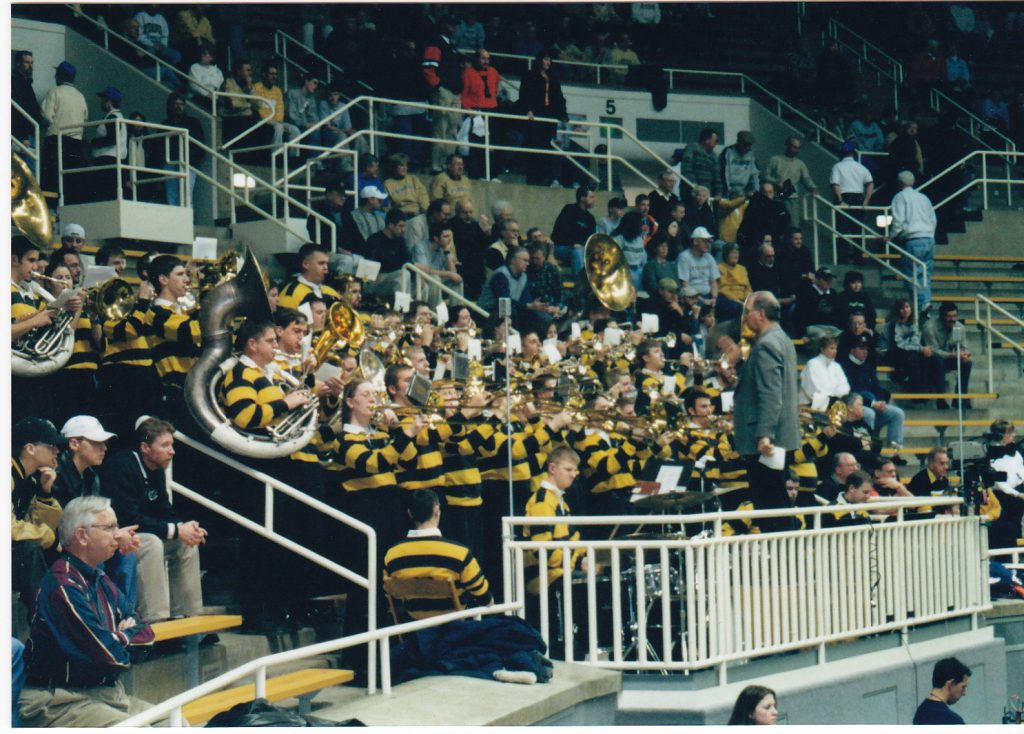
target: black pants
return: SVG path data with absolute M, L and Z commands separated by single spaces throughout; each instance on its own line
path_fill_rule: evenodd
M 839 263 L 849 262 L 852 254 L 853 263 L 863 263 L 863 256 L 860 250 L 851 246 L 851 240 L 859 244 L 868 245 L 861 239 L 862 229 L 857 223 L 862 221 L 864 213 L 862 209 L 853 209 L 847 208 L 842 210 L 849 214 L 854 220 L 840 214 L 836 214 L 836 229 L 841 233 L 850 235 L 851 239 L 840 236 L 837 241 L 837 258 Z M 861 207 L 864 202 L 864 195 L 848 193 L 842 195 L 842 201 L 849 207 Z
M 52 135 L 45 138 L 43 147 L 40 173 L 42 180 L 40 184 L 44 191 L 59 192 L 58 140 L 58 136 Z M 83 141 L 62 135 L 62 154 L 64 170 L 79 168 L 85 165 L 85 150 Z M 64 200 L 65 204 L 80 203 L 87 200 L 86 194 L 87 186 L 82 175 L 72 176 L 65 181 L 66 187 Z
M 472 506 L 453 505 L 445 504 L 442 510 L 440 528 L 444 537 L 460 542 L 469 547 L 475 556 L 479 557 L 480 552 L 482 505 Z
M 791 507 L 785 487 L 785 472 L 781 470 L 772 470 L 759 461 L 759 454 L 746 457 L 751 494 L 755 509 L 774 509 Z M 798 529 L 797 520 L 792 517 L 782 517 L 778 518 L 764 518 L 757 522 L 764 532 L 778 532 Z

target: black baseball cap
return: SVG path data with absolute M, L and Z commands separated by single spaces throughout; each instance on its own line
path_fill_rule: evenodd
M 12 427 L 12 443 L 15 449 L 19 449 L 27 444 L 34 443 L 51 445 L 60 448 L 66 445 L 67 441 L 50 421 L 41 418 L 29 416 L 21 419 Z

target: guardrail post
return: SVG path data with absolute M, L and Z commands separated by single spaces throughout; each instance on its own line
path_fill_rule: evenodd
M 489 116 L 484 116 L 485 125 L 484 136 L 484 140 L 485 146 L 484 150 L 485 156 L 485 178 L 490 181 L 491 177 L 491 154 L 489 130 Z M 472 122 L 470 124 L 472 127 Z
M 812 195 L 811 201 L 812 205 L 812 222 L 814 223 L 813 232 L 814 257 L 816 269 L 818 267 L 820 262 L 819 249 L 820 238 L 818 212 L 818 204 L 817 195 Z
M 986 308 L 987 312 L 986 321 L 987 353 L 988 383 L 988 392 L 994 392 L 993 342 L 992 321 L 992 309 L 990 304 L 986 303 Z
M 256 671 L 255 688 L 255 693 L 257 698 L 266 698 L 266 675 L 267 673 L 266 666 L 262 666 Z
M 611 127 L 609 126 L 605 128 L 606 140 L 606 161 L 607 183 L 607 191 L 613 191 L 613 167 L 611 153 Z
M 372 99 L 368 106 L 368 128 L 370 132 L 370 153 L 377 156 L 377 144 L 375 130 L 376 131 L 374 109 L 374 103 Z M 358 170 L 354 174 L 356 177 L 356 181 L 358 178 Z
M 381 691 L 384 696 L 390 696 L 392 692 L 391 687 L 390 652 L 390 637 L 385 636 L 380 639 L 381 677 Z
M 986 211 L 989 207 L 988 200 L 988 185 L 987 162 L 988 158 L 987 151 L 982 151 L 982 171 L 983 203 L 983 207 Z M 973 132 L 973 120 L 972 122 L 972 134 Z

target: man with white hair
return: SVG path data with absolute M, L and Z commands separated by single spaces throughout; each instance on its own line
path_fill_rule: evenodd
M 912 172 L 905 170 L 899 172 L 897 178 L 902 188 L 892 199 L 891 208 L 892 220 L 887 239 L 892 240 L 910 254 L 925 263 L 927 277 L 923 288 L 918 288 L 917 303 L 919 313 L 925 311 L 930 304 L 932 275 L 936 245 L 935 234 L 937 219 L 932 203 L 927 196 L 914 189 L 915 178 Z M 913 279 L 914 262 L 906 257 L 901 257 L 898 264 L 901 271 Z
M 127 695 L 118 677 L 130 668 L 134 657 L 155 641 L 152 628 L 134 617 L 132 610 L 111 579 L 98 568 L 118 550 L 118 520 L 108 498 L 96 496 L 74 498 L 65 508 L 59 527 L 59 540 L 64 551 L 42 580 L 26 649 L 27 679 L 17 703 L 23 727 L 108 727 L 148 708 L 149 704 Z

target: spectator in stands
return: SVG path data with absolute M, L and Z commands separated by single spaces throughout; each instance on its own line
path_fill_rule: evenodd
M 39 104 L 33 86 L 33 73 L 34 57 L 31 51 L 25 50 L 19 50 L 14 53 L 12 68 L 12 76 L 11 93 L 12 101 L 19 105 L 30 118 L 26 119 L 20 112 L 12 111 L 11 124 L 11 132 L 14 137 L 28 147 L 35 149 L 43 141 L 35 139 L 32 120 L 42 124 L 43 120 Z
M 138 41 L 146 50 L 174 66 L 178 66 L 182 60 L 182 55 L 180 51 L 169 46 L 169 28 L 166 18 L 160 11 L 160 4 L 148 4 L 144 10 L 140 10 L 134 17 L 140 27 L 140 33 Z
M 826 43 L 824 49 L 817 59 L 817 89 L 820 100 L 828 111 L 834 111 L 846 106 L 853 91 L 854 80 L 852 71 L 848 63 L 841 53 L 835 40 L 829 39 Z
M 253 85 L 252 93 L 271 102 L 274 106 L 272 111 L 270 106 L 266 105 L 259 108 L 259 113 L 262 118 L 270 118 L 269 126 L 273 129 L 273 145 L 277 146 L 282 144 L 285 140 L 292 140 L 300 134 L 299 129 L 293 124 L 286 121 L 285 101 L 282 89 L 277 85 L 278 73 L 278 63 L 274 60 L 270 60 L 264 64 L 261 81 Z M 292 157 L 297 157 L 300 153 L 299 149 L 294 149 L 289 152 Z
M 462 90 L 461 62 L 451 41 L 454 30 L 454 20 L 446 13 L 438 19 L 436 37 L 425 45 L 421 65 L 423 77 L 432 91 L 431 103 L 450 110 L 432 110 L 433 129 L 432 138 L 454 141 L 461 122 L 461 114 L 457 111 L 461 106 L 459 96 Z M 433 143 L 432 148 L 431 171 L 436 174 L 442 170 L 445 158 L 455 150 L 452 143 Z
M 774 691 L 766 687 L 758 685 L 751 685 L 744 688 L 737 698 L 728 723 L 730 725 L 775 725 L 777 721 L 777 698 Z
M 1024 456 L 1022 447 L 1017 439 L 1014 425 L 1012 421 L 1000 418 L 991 423 L 988 435 L 988 459 L 992 471 L 1006 473 L 1006 479 L 994 482 L 992 488 L 998 493 L 997 497 L 1002 508 L 1002 515 L 989 527 L 990 547 L 995 548 L 1013 547 L 1024 534 L 1021 523 L 1024 512 Z
M 658 222 L 650 213 L 650 201 L 647 195 L 642 193 L 637 195 L 635 202 L 636 211 L 641 215 L 641 232 L 643 236 L 644 244 L 647 245 L 658 230 Z
M 723 195 L 732 198 L 750 194 L 759 188 L 760 176 L 753 149 L 756 140 L 750 131 L 743 130 L 738 133 L 736 143 L 723 149 L 720 159 L 722 170 L 722 177 Z
M 174 455 L 174 426 L 158 418 L 146 418 L 135 430 L 136 449 L 125 449 L 104 463 L 100 471 L 102 485 L 125 525 L 139 525 L 138 574 L 138 617 L 146 622 L 200 614 L 203 607 L 198 546 L 206 541 L 207 533 L 195 520 L 183 520 L 174 510 L 171 493 L 166 486 L 166 471 Z
M 895 461 L 906 463 L 897 454 L 903 444 L 905 415 L 903 409 L 891 403 L 891 393 L 883 388 L 878 380 L 876 364 L 870 353 L 873 340 L 866 334 L 861 334 L 853 343 L 848 355 L 840 357 L 838 361 L 849 382 L 850 389 L 863 397 L 864 413 L 863 419 L 874 435 L 879 435 L 883 427 L 887 427 L 886 437 L 890 446 L 896 450 Z
M 956 44 L 952 43 L 948 47 L 946 59 L 946 73 L 945 80 L 951 92 L 958 94 L 962 93 L 970 89 L 971 83 L 971 76 L 967 61 L 960 56 Z
M 591 211 L 595 205 L 596 197 L 594 190 L 586 186 L 581 186 L 575 190 L 575 204 L 565 204 L 555 220 L 552 231 L 552 238 L 555 244 L 555 255 L 564 266 L 571 266 L 574 275 L 583 268 L 583 252 L 586 241 L 597 229 L 597 223 Z
M 486 251 L 490 243 L 490 221 L 486 215 L 481 215 L 479 220 L 474 219 L 474 205 L 471 198 L 465 196 L 454 203 L 455 215 L 451 222 L 452 231 L 461 253 L 460 258 L 461 271 L 464 281 L 464 295 L 468 298 L 474 300 L 478 298 L 486 277 L 484 260 Z
M 62 228 L 59 248 L 58 251 L 71 251 L 78 255 L 83 265 L 91 265 L 93 261 L 91 257 L 83 253 L 83 248 L 86 242 L 84 229 L 81 225 L 74 222 L 66 222 Z
M 667 169 L 659 176 L 658 187 L 650 192 L 648 196 L 650 204 L 650 215 L 659 222 L 668 218 L 673 206 L 679 202 L 678 198 L 673 192 L 676 188 L 678 183 L 675 172 L 671 169 Z
M 345 106 L 338 83 L 333 83 L 327 87 L 325 98 L 319 101 L 317 108 L 317 114 L 320 121 L 328 121 L 320 128 L 321 144 L 326 147 L 334 147 L 344 139 L 354 134 L 355 130 L 349 111 Z M 334 173 L 338 173 L 343 170 L 351 172 L 352 168 L 351 159 L 347 156 L 330 157 L 327 162 L 328 169 Z M 346 144 L 345 148 L 356 148 L 361 154 L 370 149 L 359 139 L 354 145 Z
M 889 173 L 889 178 L 895 190 L 899 190 L 898 173 L 905 170 L 912 172 L 917 180 L 922 180 L 924 168 L 924 159 L 918 139 L 919 125 L 912 120 L 902 122 L 898 134 L 889 145 L 889 156 L 887 162 Z
M 334 223 L 336 235 L 340 246 L 344 244 L 343 234 L 345 207 L 347 196 L 343 186 L 340 182 L 335 180 L 328 183 L 325 188 L 324 201 L 313 205 L 315 211 Z M 328 228 L 311 215 L 307 219 L 307 231 L 311 241 L 330 248 L 331 242 Z M 351 252 L 345 248 L 341 247 L 342 252 Z
M 452 42 L 456 49 L 467 49 L 473 51 L 477 51 L 484 47 L 486 36 L 484 26 L 479 22 L 476 10 L 470 6 L 465 6 L 465 10 L 461 11 L 460 21 L 456 24 L 452 37 Z
M 753 291 L 769 291 L 780 300 L 780 305 L 790 305 L 793 299 L 789 298 L 787 303 L 783 304 L 781 297 L 780 273 L 775 261 L 775 249 L 771 241 L 764 241 L 758 248 L 758 261 L 747 271 Z
M 533 298 L 546 304 L 555 306 L 560 308 L 562 304 L 562 280 L 559 268 L 547 259 L 547 247 L 542 241 L 531 241 L 526 245 L 529 256 L 529 264 L 526 272 Z
M 197 61 L 190 66 L 189 74 L 194 81 L 190 82 L 189 89 L 191 97 L 212 103 L 213 97 L 212 92 L 220 89 L 224 82 L 224 75 L 221 69 L 217 66 L 212 45 L 204 45 L 199 48 Z
M 101 101 L 104 123 L 95 128 L 95 137 L 91 142 L 93 150 L 93 164 L 97 166 L 109 166 L 109 169 L 95 171 L 90 177 L 92 184 L 91 194 L 96 202 L 118 198 L 118 191 L 121 184 L 115 167 L 118 161 L 124 162 L 127 157 L 127 130 L 123 123 L 123 117 L 120 108 L 123 97 L 122 92 L 110 84 L 105 89 L 97 93 Z
M 948 451 L 945 447 L 936 447 L 929 451 L 926 457 L 924 468 L 913 476 L 907 488 L 915 497 L 938 496 L 946 496 L 950 491 L 950 483 L 948 477 L 950 462 Z
M 460 154 L 452 153 L 446 160 L 445 170 L 435 176 L 430 185 L 430 200 L 443 199 L 451 206 L 455 207 L 459 201 L 465 198 L 472 199 L 472 183 L 464 173 L 464 159 Z
M 717 319 L 724 321 L 742 316 L 743 305 L 753 292 L 746 267 L 739 263 L 740 255 L 740 247 L 734 243 L 727 243 L 722 250 L 722 261 L 719 265 L 719 291 L 715 306 Z
M 982 102 L 981 111 L 981 116 L 987 122 L 993 125 L 999 130 L 1005 133 L 1010 131 L 1010 120 L 1009 109 L 1007 104 L 1000 89 L 994 88 L 989 91 Z
M 631 35 L 624 30 L 619 32 L 616 42 L 606 53 L 603 63 L 616 66 L 632 66 L 641 64 L 637 52 L 633 49 Z M 628 70 L 609 70 L 608 75 L 608 81 L 613 84 L 622 85 L 625 81 Z
M 321 128 L 311 130 L 320 123 L 320 115 L 316 94 L 320 81 L 316 73 L 306 72 L 301 75 L 299 86 L 288 89 L 285 105 L 285 116 L 287 121 L 302 133 L 310 132 L 302 139 L 306 144 L 318 146 L 322 145 Z M 299 157 L 315 157 L 320 151 L 299 151 Z M 321 163 L 317 168 L 323 168 Z
M 191 142 L 205 143 L 205 136 L 200 120 L 185 114 L 185 100 L 181 94 L 171 92 L 166 101 L 167 118 L 161 123 L 170 126 L 187 128 L 190 141 L 188 151 L 187 183 L 188 189 L 188 202 L 190 207 L 194 207 L 194 194 L 197 175 L 195 170 L 201 166 L 205 158 L 205 151 Z M 169 158 L 164 163 L 164 170 L 177 172 L 184 169 L 178 165 L 178 161 L 184 161 L 178 138 L 172 136 L 169 141 Z M 181 187 L 184 182 L 179 179 L 170 179 L 165 182 L 166 201 L 169 205 L 176 206 L 180 204 Z
M 558 74 L 552 66 L 553 51 L 543 50 L 536 54 L 531 69 L 523 76 L 516 105 L 518 113 L 527 115 L 529 120 L 524 127 L 524 145 L 529 148 L 549 150 L 551 141 L 555 136 L 556 128 L 555 123 L 536 121 L 534 117 L 551 118 L 564 121 L 568 119 L 566 103 Z M 553 180 L 557 158 L 544 155 L 529 155 L 527 170 L 527 182 L 533 185 L 546 185 Z
M 642 290 L 652 296 L 659 288 L 658 283 L 667 277 L 675 281 L 678 275 L 676 261 L 671 255 L 671 246 L 666 234 L 658 233 L 647 246 L 648 256 L 647 260 L 643 267 L 642 276 Z
M 512 50 L 514 54 L 522 56 L 533 57 L 543 49 L 543 43 L 539 38 L 536 24 L 531 20 L 526 20 L 518 29 L 515 43 Z
M 909 300 L 904 297 L 895 300 L 889 312 L 885 330 L 885 340 L 887 344 L 886 361 L 894 367 L 898 377 L 907 383 L 908 389 L 912 392 L 926 392 L 939 393 L 944 391 L 945 369 L 942 357 L 938 355 L 932 347 L 923 345 L 921 332 L 915 319 L 912 306 Z M 949 407 L 947 401 L 939 400 L 938 405 L 940 409 Z
M 677 337 L 677 347 L 671 351 L 671 356 L 677 356 L 684 350 L 688 350 L 692 347 L 694 334 L 700 334 L 700 323 L 698 319 L 699 309 L 696 305 L 697 292 L 689 286 L 680 286 L 674 278 L 666 277 L 658 281 L 655 289 L 648 291 L 651 295 L 650 305 L 644 312 L 652 312 L 658 316 L 659 328 L 655 335 L 659 337 L 672 334 Z
M 923 262 L 927 272 L 925 278 L 919 271 L 915 277 L 916 264 L 907 257 L 901 257 L 898 264 L 902 273 L 924 285 L 917 289 L 918 309 L 923 312 L 930 306 L 932 273 L 934 267 L 936 218 L 935 211 L 928 196 L 914 189 L 915 175 L 910 171 L 902 170 L 897 177 L 902 190 L 893 197 L 891 209 L 892 219 L 887 238 L 895 242 L 912 256 Z M 906 283 L 908 290 L 913 292 L 911 284 Z
M 873 470 L 873 487 L 876 495 L 883 498 L 896 497 L 913 497 L 912 493 L 899 480 L 896 464 L 892 459 L 885 457 L 880 457 Z
M 816 493 L 819 497 L 830 504 L 835 502 L 838 497 L 844 490 L 847 477 L 860 469 L 860 465 L 853 453 L 845 452 L 840 452 L 832 455 L 831 462 L 831 472 L 821 483 Z
M 927 102 L 927 96 L 931 88 L 941 86 L 946 78 L 946 64 L 941 54 L 939 41 L 935 39 L 928 39 L 927 47 L 916 56 L 912 64 L 909 76 L 909 81 L 911 93 L 918 102 Z
M 763 242 L 766 235 L 772 237 L 772 241 L 781 241 L 789 224 L 790 216 L 784 204 L 776 198 L 776 187 L 771 181 L 765 181 L 760 184 L 760 189 L 750 197 L 742 222 L 737 232 L 737 240 L 741 246 L 741 262 L 747 267 L 756 260 L 756 248 Z
M 797 294 L 795 316 L 796 333 L 801 336 L 806 335 L 813 344 L 824 335 L 838 336 L 843 329 L 839 319 L 839 304 L 838 295 L 830 288 L 834 277 L 832 271 L 826 267 L 820 267 L 814 273 L 813 281 L 806 283 Z
M 412 255 L 412 261 L 420 270 L 441 280 L 456 285 L 462 283 L 462 278 L 457 272 L 454 252 L 452 247 L 453 237 L 451 228 L 448 224 L 436 223 L 429 228 L 429 242 L 418 244 L 414 249 Z M 427 301 L 435 300 L 428 297 Z M 440 294 L 435 294 L 439 299 Z
M 847 132 L 855 144 L 858 151 L 865 152 L 884 152 L 886 148 L 884 134 L 881 127 L 874 117 L 868 104 L 863 104 L 861 108 L 848 127 Z M 865 166 L 872 162 L 873 158 L 867 156 Z
M 379 159 L 374 155 L 368 154 L 366 155 L 361 155 L 359 161 L 359 170 L 356 183 L 357 190 L 361 192 L 366 186 L 372 186 L 382 192 L 385 192 L 383 182 L 379 176 Z M 381 207 L 386 210 L 390 205 L 389 199 L 385 194 L 381 199 Z
M 850 474 L 846 479 L 843 492 L 836 499 L 835 504 L 841 506 L 859 505 L 869 502 L 873 488 L 872 476 L 863 471 L 858 470 Z M 823 514 L 821 520 L 823 527 L 842 527 L 859 524 L 871 523 L 871 518 L 865 510 L 845 510 Z
M 135 612 L 98 567 L 117 550 L 118 519 L 106 497 L 82 497 L 71 501 L 60 523 L 60 540 L 65 552 L 42 580 L 37 614 L 32 618 L 27 660 L 27 682 L 17 702 L 22 725 L 33 727 L 108 727 L 146 709 L 149 704 L 129 696 L 117 677 L 154 642 L 153 631 L 147 622 L 134 616 Z
M 955 303 L 946 301 L 941 304 L 938 315 L 927 320 L 923 328 L 922 344 L 930 347 L 942 360 L 947 375 L 957 375 L 959 362 L 960 385 L 954 389 L 959 393 L 968 393 L 968 389 L 972 365 L 971 355 L 966 346 L 966 329 L 958 320 L 958 310 Z M 971 400 L 966 398 L 963 402 L 963 409 L 971 409 Z
M 670 256 L 674 258 L 678 253 L 691 239 L 692 231 L 686 222 L 686 204 L 680 200 L 672 205 L 668 218 L 657 223 L 657 233 L 666 232 L 670 245 Z
M 851 270 L 846 273 L 843 284 L 844 290 L 839 296 L 840 306 L 840 318 L 843 323 L 847 323 L 852 314 L 859 312 L 863 315 L 867 329 L 871 332 L 875 331 L 877 312 L 870 295 L 863 287 L 863 273 Z
M 965 725 L 962 717 L 952 711 L 949 707 L 959 701 L 966 694 L 969 678 L 972 673 L 971 669 L 955 658 L 940 659 L 934 666 L 932 676 L 932 690 L 916 710 L 913 720 L 913 725 Z M 953 6 L 953 8 L 966 8 L 970 10 L 967 6 Z
M 811 177 L 805 162 L 798 159 L 802 146 L 802 140 L 796 136 L 791 136 L 786 140 L 784 152 L 771 157 L 764 174 L 765 180 L 775 183 L 779 197 L 787 209 L 789 221 L 787 226 L 799 226 L 802 217 L 801 199 L 804 194 L 817 195 L 817 187 Z
M 718 220 L 709 187 L 702 185 L 697 185 L 692 192 L 693 200 L 687 207 L 684 221 L 691 231 L 702 226 L 717 238 L 718 226 Z
M 237 58 L 234 63 L 233 75 L 225 80 L 221 90 L 228 95 L 220 97 L 220 107 L 219 112 L 223 125 L 223 136 L 226 142 L 232 140 L 255 123 L 257 117 L 265 117 L 269 112 L 269 108 L 263 100 L 246 98 L 231 95 L 255 95 L 252 64 L 244 58 Z M 253 147 L 267 144 L 271 141 L 272 131 L 266 127 L 260 127 L 248 133 L 244 138 L 233 144 L 234 147 Z M 239 162 L 252 162 L 253 158 L 249 156 L 241 156 Z
M 343 240 L 345 247 L 351 251 L 373 259 L 376 253 L 369 249 L 369 240 L 385 228 L 385 219 L 381 207 L 382 201 L 386 198 L 386 194 L 374 185 L 363 186 L 359 193 L 360 206 L 351 212 L 349 216 L 344 218 L 343 229 Z M 404 237 L 405 222 L 403 218 L 401 229 Z
M 399 285 L 403 266 L 410 261 L 410 252 L 404 240 L 407 216 L 398 208 L 392 208 L 386 213 L 383 229 L 367 237 L 364 255 L 381 263 L 380 271 L 377 280 L 366 285 L 366 292 L 383 301 L 391 301 Z
M 678 278 L 681 285 L 687 285 L 698 291 L 698 304 L 715 306 L 718 299 L 718 285 L 720 278 L 718 265 L 709 251 L 712 239 L 708 231 L 699 227 L 692 232 L 691 247 L 681 252 L 677 259 Z
M 842 368 L 836 361 L 838 340 L 834 336 L 826 335 L 817 340 L 818 355 L 808 360 L 800 376 L 799 404 L 804 405 L 811 405 L 822 396 L 832 399 L 842 398 L 850 392 L 850 385 Z
M 512 310 L 512 327 L 521 332 L 536 330 L 542 333 L 559 309 L 555 306 L 544 303 L 532 295 L 526 272 L 529 265 L 529 255 L 526 248 L 513 244 L 509 249 L 505 264 L 496 269 L 485 284 L 478 304 L 490 313 L 492 322 L 497 320 L 497 306 L 499 298 L 510 298 Z
M 644 266 L 647 260 L 647 256 L 641 223 L 641 214 L 637 211 L 630 211 L 623 216 L 615 230 L 611 234 L 612 239 L 618 244 L 623 253 L 626 263 L 629 268 L 634 286 L 638 291 L 643 288 L 642 278 Z
M 386 171 L 384 183 L 384 189 L 388 196 L 391 208 L 399 208 L 409 218 L 425 214 L 430 202 L 426 187 L 418 177 L 408 173 L 409 159 L 404 153 L 390 155 L 386 162 Z
M 618 197 L 613 197 L 608 201 L 607 208 L 608 214 L 597 222 L 596 232 L 603 234 L 610 234 L 617 226 L 623 214 L 628 207 L 628 203 L 624 198 Z
M 381 81 L 379 93 L 393 99 L 423 104 L 430 103 L 433 91 L 424 76 L 415 40 L 401 39 L 394 44 L 389 66 L 389 72 Z M 431 137 L 431 124 L 428 118 L 428 110 L 410 105 L 395 105 L 388 108 L 392 116 L 391 127 L 393 133 Z M 389 150 L 393 144 L 398 151 L 408 154 L 417 168 L 427 162 L 427 142 L 397 139 L 389 142 Z
M 874 189 L 873 177 L 867 168 L 855 160 L 856 146 L 852 141 L 846 141 L 840 147 L 841 160 L 832 166 L 830 180 L 835 204 L 848 212 L 852 219 L 840 213 L 836 215 L 837 229 L 842 233 L 861 236 L 862 228 L 859 223 L 863 217 L 863 210 L 859 208 L 869 206 Z M 849 241 L 841 236 L 837 243 L 840 263 L 847 261 L 849 257 Z M 863 259 L 858 250 L 852 260 L 859 264 Z
M 124 251 L 119 245 L 109 242 L 98 249 L 95 258 L 95 264 L 98 266 L 108 266 L 113 268 L 114 272 L 117 277 L 122 277 L 126 267 L 126 259 Z
M 216 49 L 216 41 L 210 19 L 205 13 L 204 6 L 196 4 L 186 7 L 178 12 L 175 18 L 175 31 L 178 47 L 186 61 L 198 59 L 200 50 L 205 45 Z
M 696 142 L 688 145 L 684 151 L 680 161 L 680 173 L 682 177 L 692 182 L 695 187 L 704 186 L 708 188 L 710 198 L 718 199 L 722 189 L 721 180 L 721 170 L 718 157 L 714 150 L 718 142 L 718 136 L 713 128 L 708 127 L 701 130 Z
M 62 138 L 60 142 L 63 169 L 68 170 L 85 166 L 86 157 L 83 139 L 83 126 L 89 115 L 86 99 L 74 86 L 77 70 L 70 62 L 62 61 L 55 70 L 55 86 L 48 91 L 40 106 L 41 118 L 49 125 L 44 134 L 47 139 L 44 144 L 41 166 L 41 185 L 44 190 L 57 191 L 60 187 L 57 179 L 59 171 L 58 158 L 58 135 Z M 80 192 L 81 186 L 69 186 L 65 194 L 65 204 L 82 202 L 84 198 Z
M 485 49 L 480 49 L 474 55 L 470 65 L 462 68 L 462 90 L 460 96 L 462 108 L 468 112 L 483 111 L 496 111 L 498 107 L 498 95 L 501 82 L 501 74 L 490 63 L 490 53 Z M 487 154 L 484 148 L 469 147 L 468 163 L 471 175 L 476 178 L 483 178 L 485 174 L 485 159 Z M 482 128 L 478 133 L 476 117 L 469 127 L 468 142 L 481 144 L 486 141 Z M 493 138 L 495 134 L 496 120 L 485 121 L 481 128 L 491 125 L 491 143 L 495 142 Z M 492 166 L 498 166 L 493 159 L 498 155 L 492 153 Z

